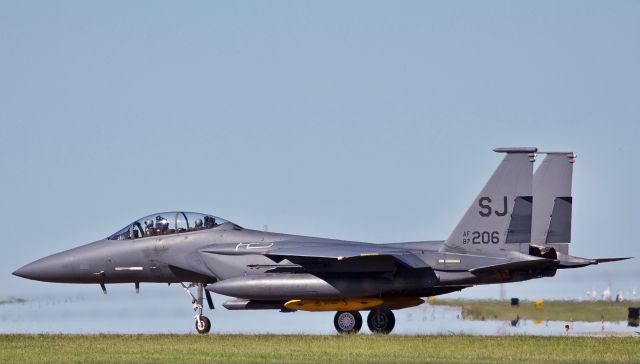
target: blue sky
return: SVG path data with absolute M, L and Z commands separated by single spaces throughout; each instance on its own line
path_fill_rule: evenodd
M 636 147 L 640 131 L 640 3 L 636 1 L 436 2 L 144 2 L 0 1 L 0 188 L 3 253 L 0 257 L 0 297 L 72 289 L 13 278 L 9 272 L 39 257 L 110 235 L 130 221 L 157 211 L 182 210 L 210 212 L 249 228 L 261 228 L 264 223 L 273 231 L 377 242 L 446 238 L 500 160 L 490 149 L 500 146 L 537 146 L 544 150 L 574 150 L 578 155 L 574 181 L 574 254 L 593 257 L 639 255 L 637 231 L 640 173 Z M 584 287 L 604 279 L 630 282 L 640 273 L 636 261 L 588 269 L 587 273 L 564 273 L 532 285 L 563 287 L 584 278 Z M 494 286 L 472 292 L 498 292 Z M 528 291 L 526 284 L 507 289 Z

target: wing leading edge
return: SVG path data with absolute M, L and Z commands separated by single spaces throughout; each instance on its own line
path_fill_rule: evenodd
M 360 264 L 365 272 L 367 263 L 381 262 L 390 259 L 410 269 L 430 268 L 429 265 L 409 250 L 389 247 L 373 244 L 321 244 L 317 245 L 295 246 L 276 248 L 264 246 L 264 249 L 257 248 L 251 249 L 240 249 L 236 246 L 212 247 L 201 250 L 205 253 L 227 255 L 262 255 L 278 263 L 287 260 L 296 264 L 303 268 L 310 268 L 319 263 L 329 264 L 333 266 Z

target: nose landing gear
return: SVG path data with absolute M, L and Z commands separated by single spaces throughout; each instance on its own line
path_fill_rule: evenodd
M 195 326 L 198 333 L 203 334 L 209 333 L 211 328 L 211 321 L 207 317 L 203 315 L 203 295 L 206 294 L 206 297 L 209 308 L 212 310 L 214 309 L 213 302 L 210 295 L 209 291 L 204 290 L 205 285 L 202 283 L 190 283 L 188 286 L 181 282 L 182 286 L 192 299 L 192 307 L 197 313 L 194 318 L 195 318 Z M 192 294 L 190 289 L 196 286 L 197 297 Z
M 198 333 L 202 334 L 206 334 L 210 331 L 211 327 L 211 323 L 209 319 L 206 316 L 202 315 L 197 315 L 196 318 L 195 326 Z

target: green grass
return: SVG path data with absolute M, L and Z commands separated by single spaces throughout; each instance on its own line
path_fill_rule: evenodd
M 268 363 L 452 363 L 582 363 L 640 363 L 640 341 L 635 338 L 542 337 L 508 336 L 504 337 L 452 336 L 396 336 L 362 335 L 342 336 L 276 335 L 74 335 L 14 335 L 0 335 L 0 363 L 168 363 L 181 362 Z
M 604 317 L 604 321 L 627 321 L 628 307 L 640 307 L 640 302 L 628 301 L 615 302 L 609 301 L 584 301 L 554 300 L 544 301 L 542 310 L 536 310 L 532 301 L 521 301 L 519 306 L 511 306 L 510 301 L 488 300 L 442 299 L 436 299 L 430 304 L 462 307 L 462 317 L 477 320 L 513 320 L 519 315 L 520 319 L 539 320 L 566 321 L 583 321 L 592 322 L 601 321 Z

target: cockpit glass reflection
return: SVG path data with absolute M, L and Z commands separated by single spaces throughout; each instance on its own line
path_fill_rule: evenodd
M 156 236 L 176 234 L 217 228 L 221 225 L 231 223 L 221 218 L 212 215 L 199 213 L 174 211 L 175 212 L 166 212 L 149 215 L 130 224 L 108 237 L 109 240 L 125 240 Z

